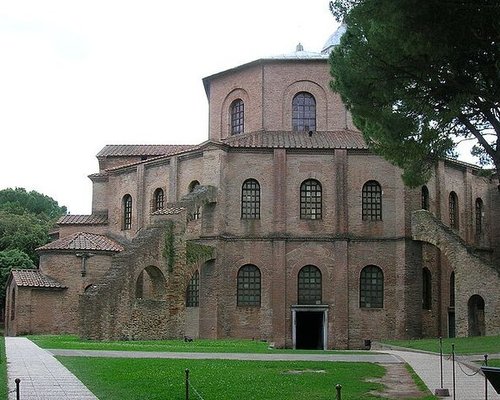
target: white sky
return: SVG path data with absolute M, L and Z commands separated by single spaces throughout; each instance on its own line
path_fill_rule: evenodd
M 292 52 L 300 41 L 306 50 L 318 52 L 338 25 L 328 10 L 328 0 L 193 0 L 189 1 L 145 0 L 139 1 L 119 0 L 3 0 L 0 5 L 0 188 L 21 187 L 48 195 L 67 207 L 72 214 L 88 214 L 91 210 L 91 183 L 87 176 L 99 170 L 95 156 L 106 144 L 194 144 L 202 142 L 208 138 L 208 106 L 202 82 L 203 77 L 267 56 Z

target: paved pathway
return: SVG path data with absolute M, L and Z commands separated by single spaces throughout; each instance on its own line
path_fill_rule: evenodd
M 5 337 L 8 377 L 9 395 L 8 400 L 16 400 L 15 387 L 15 379 L 20 378 L 20 400 L 98 400 L 95 396 L 72 374 L 58 361 L 50 354 L 46 351 L 42 349 L 26 338 L 14 337 Z
M 61 355 L 98 357 L 157 358 L 225 359 L 303 361 L 334 361 L 373 362 L 385 364 L 408 362 L 432 392 L 440 386 L 440 369 L 439 356 L 433 354 L 394 350 L 385 350 L 368 354 L 317 354 L 289 353 L 267 354 L 202 353 L 105 351 L 93 350 L 43 350 L 25 338 L 5 337 L 8 370 L 9 392 L 9 400 L 15 400 L 15 378 L 21 378 L 21 400 L 98 400 L 95 396 L 73 375 L 52 356 Z M 449 389 L 450 395 L 447 399 L 460 400 L 485 400 L 484 377 L 465 365 L 456 363 L 456 394 L 453 398 L 452 369 L 452 361 L 443 358 L 443 387 Z M 500 399 L 490 384 L 488 390 L 488 400 Z

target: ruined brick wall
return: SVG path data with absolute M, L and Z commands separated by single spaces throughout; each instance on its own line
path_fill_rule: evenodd
M 456 292 L 455 299 L 456 329 L 457 336 L 468 336 L 469 330 L 469 317 L 468 302 L 472 295 L 479 295 L 485 300 L 485 321 L 486 335 L 500 335 L 500 297 L 498 293 L 498 289 L 500 282 L 500 270 L 498 266 L 480 258 L 472 253 L 468 248 L 465 243 L 456 233 L 434 217 L 431 213 L 422 210 L 414 212 L 412 227 L 414 239 L 428 242 L 438 247 L 448 260 L 455 273 L 455 288 Z

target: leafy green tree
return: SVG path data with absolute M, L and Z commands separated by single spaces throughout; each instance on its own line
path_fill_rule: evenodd
M 9 212 L 18 214 L 21 213 L 28 212 L 50 220 L 57 218 L 62 215 L 66 214 L 67 210 L 65 206 L 59 206 L 57 202 L 50 197 L 34 191 L 27 192 L 24 188 L 17 188 L 13 189 L 9 188 L 0 191 L 0 210 L 8 210 Z
M 409 186 L 416 186 L 428 180 L 437 159 L 452 155 L 456 143 L 462 140 L 475 140 L 473 151 L 483 165 L 492 164 L 500 171 L 500 2 L 496 0 L 337 0 L 330 3 L 331 9 L 337 19 L 347 24 L 347 29 L 339 45 L 331 53 L 332 88 L 340 94 L 353 116 L 354 123 L 363 133 L 368 144 L 373 150 L 404 170 L 403 179 Z
M 10 250 L 0 251 L 0 298 L 4 299 L 5 295 L 7 279 L 12 269 L 21 269 L 34 268 L 34 264 L 28 255 L 22 251 L 17 249 Z

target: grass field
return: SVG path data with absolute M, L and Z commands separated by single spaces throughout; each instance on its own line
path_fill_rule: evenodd
M 195 390 L 191 390 L 191 399 L 198 399 L 196 391 L 205 399 L 285 400 L 294 399 L 333 400 L 336 384 L 342 384 L 342 400 L 381 399 L 366 393 L 381 388 L 380 384 L 365 381 L 368 379 L 379 378 L 384 375 L 384 368 L 376 364 L 362 363 L 298 362 L 204 360 L 138 359 L 124 359 L 68 357 L 57 358 L 82 380 L 97 397 L 109 400 L 152 400 L 161 399 L 180 400 L 185 399 L 185 369 L 190 369 L 190 381 Z
M 485 354 L 500 354 L 500 336 L 485 336 L 481 337 L 453 338 L 443 338 L 443 353 L 447 354 L 451 354 L 452 350 L 452 344 L 455 344 L 455 353 L 465 355 L 476 354 L 480 355 Z M 386 341 L 382 342 L 392 345 L 414 349 L 439 353 L 440 347 L 439 339 L 421 339 L 419 340 L 398 340 Z
M 3 331 L 2 334 L 0 341 L 0 394 L 5 394 L 5 398 L 7 398 L 8 389 L 7 384 L 7 370 L 5 350 L 5 339 L 3 336 Z
M 290 353 L 354 353 L 371 354 L 366 351 L 334 351 L 275 349 L 269 348 L 269 344 L 265 341 L 245 340 L 213 340 L 201 339 L 190 342 L 185 342 L 181 340 L 134 341 L 102 341 L 82 340 L 75 336 L 71 335 L 40 335 L 27 337 L 42 348 L 53 349 L 107 350 L 132 351 L 180 352 L 200 352 L 223 353 L 277 353 L 281 352 Z

